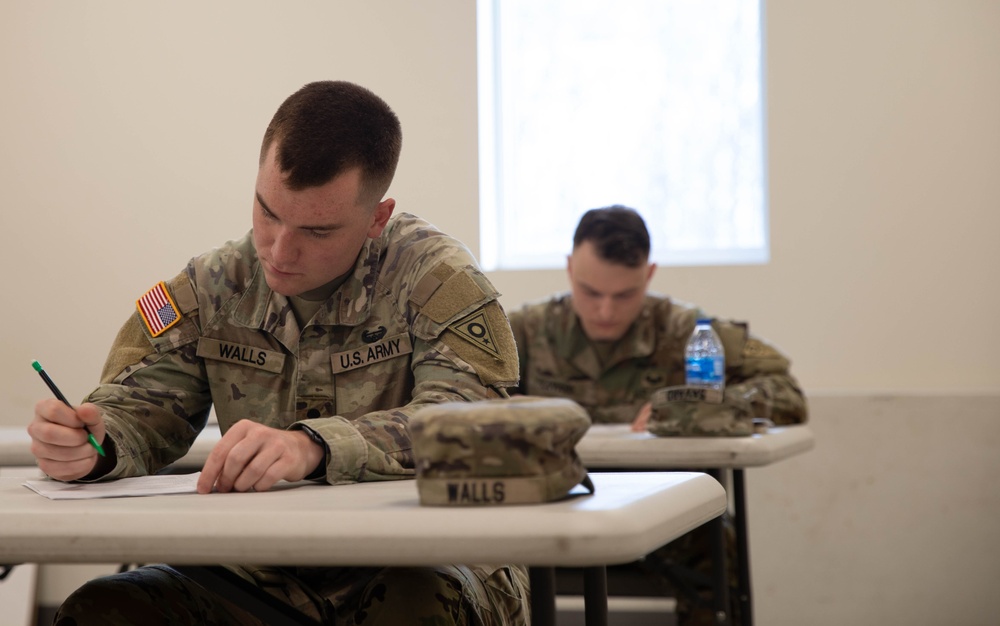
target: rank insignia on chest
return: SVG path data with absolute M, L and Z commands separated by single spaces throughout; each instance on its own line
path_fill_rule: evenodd
M 138 310 L 150 333 L 155 338 L 179 322 L 182 316 L 178 308 L 168 292 L 164 283 L 162 281 L 146 292 L 136 303 Z

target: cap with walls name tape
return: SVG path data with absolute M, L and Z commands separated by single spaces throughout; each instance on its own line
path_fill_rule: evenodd
M 463 506 L 541 503 L 566 497 L 580 483 L 591 493 L 595 490 L 574 447 L 590 426 L 590 418 L 582 407 L 568 399 L 519 396 L 514 398 L 473 402 L 452 402 L 427 406 L 412 417 L 409 422 L 416 468 L 416 480 L 421 504 Z

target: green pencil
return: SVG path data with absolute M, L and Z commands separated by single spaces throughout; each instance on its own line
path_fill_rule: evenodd
M 71 408 L 72 406 L 55 384 L 43 369 L 37 360 L 32 362 L 32 366 L 40 375 L 57 399 L 61 401 Z M 88 440 L 101 456 L 106 456 L 105 452 L 85 423 L 84 428 L 88 435 Z

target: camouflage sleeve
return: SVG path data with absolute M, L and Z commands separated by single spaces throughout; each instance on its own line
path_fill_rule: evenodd
M 526 394 L 525 388 L 525 374 L 529 371 L 527 366 L 528 362 L 528 353 L 529 341 L 526 333 L 525 320 L 525 316 L 523 310 L 515 310 L 509 314 L 508 318 L 515 343 L 518 355 L 519 372 L 521 373 L 521 378 L 518 386 L 510 389 L 510 392 L 523 395 Z
M 194 352 L 198 333 L 195 315 L 182 314 L 179 322 L 156 337 L 152 336 L 138 311 L 129 318 L 119 332 L 112 346 L 103 371 L 100 386 L 84 400 L 99 406 L 117 455 L 116 466 L 100 480 L 152 474 L 183 456 L 207 421 L 211 400 L 204 369 Z M 195 298 L 185 272 L 167 283 L 178 307 L 182 312 Z
M 480 273 L 455 269 L 441 264 L 417 287 L 409 301 L 417 312 L 411 331 L 415 341 L 410 361 L 413 385 L 410 401 L 403 406 L 370 412 L 352 420 L 340 416 L 310 419 L 298 423 L 318 433 L 328 445 L 326 480 L 332 484 L 401 478 L 413 476 L 413 457 L 408 426 L 409 418 L 419 409 L 429 404 L 453 401 L 474 401 L 507 397 L 506 388 L 517 385 L 516 349 L 507 318 L 496 299 L 497 294 Z
M 727 393 L 738 393 L 750 398 L 755 410 L 755 416 L 769 419 L 776 425 L 787 425 L 805 423 L 808 418 L 806 400 L 797 381 L 790 373 L 790 361 L 773 346 L 761 339 L 749 334 L 746 324 L 717 322 L 716 326 L 724 345 L 726 361 Z
M 414 472 L 413 457 L 408 426 L 410 417 L 425 405 L 455 401 L 474 401 L 499 398 L 506 394 L 482 383 L 472 366 L 466 363 L 446 345 L 434 346 L 418 338 L 414 346 L 412 365 L 414 384 L 411 400 L 401 407 L 369 412 L 356 419 L 349 419 L 339 416 L 308 419 L 297 422 L 296 426 L 307 426 L 321 436 L 328 445 L 326 481 L 332 485 L 365 481 L 388 480 L 412 477 Z

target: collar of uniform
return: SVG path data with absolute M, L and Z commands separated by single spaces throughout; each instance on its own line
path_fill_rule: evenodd
M 392 224 L 390 224 L 378 239 L 367 239 L 357 259 L 352 277 L 346 281 L 332 294 L 325 307 L 321 308 L 315 319 L 315 324 L 326 325 L 338 325 L 355 326 L 364 322 L 368 319 L 374 300 L 383 248 Z
M 606 362 L 602 363 L 593 344 L 587 337 L 572 307 L 571 296 L 567 296 L 562 303 L 569 313 L 569 340 L 560 346 L 561 356 L 592 378 L 597 379 L 604 372 L 627 360 L 648 357 L 653 353 L 655 346 L 655 326 L 656 322 L 654 312 L 656 298 L 647 295 L 641 312 L 622 338 L 616 341 L 609 354 Z
M 255 258 L 254 263 L 254 273 L 233 312 L 232 319 L 235 323 L 245 327 L 263 329 L 273 334 L 277 327 L 285 326 L 291 313 L 291 309 L 287 298 L 274 292 L 268 287 L 263 270 L 259 262 Z
M 322 325 L 346 325 L 353 326 L 364 322 L 369 316 L 375 291 L 375 285 L 378 277 L 379 261 L 386 236 L 384 232 L 381 238 L 366 241 L 357 259 L 352 277 L 335 290 L 315 318 L 315 323 Z M 271 290 L 268 286 L 261 265 L 255 260 L 255 272 L 233 314 L 233 320 L 242 326 L 262 329 L 273 334 L 280 334 L 282 327 L 288 328 L 293 325 L 290 305 L 286 297 Z

